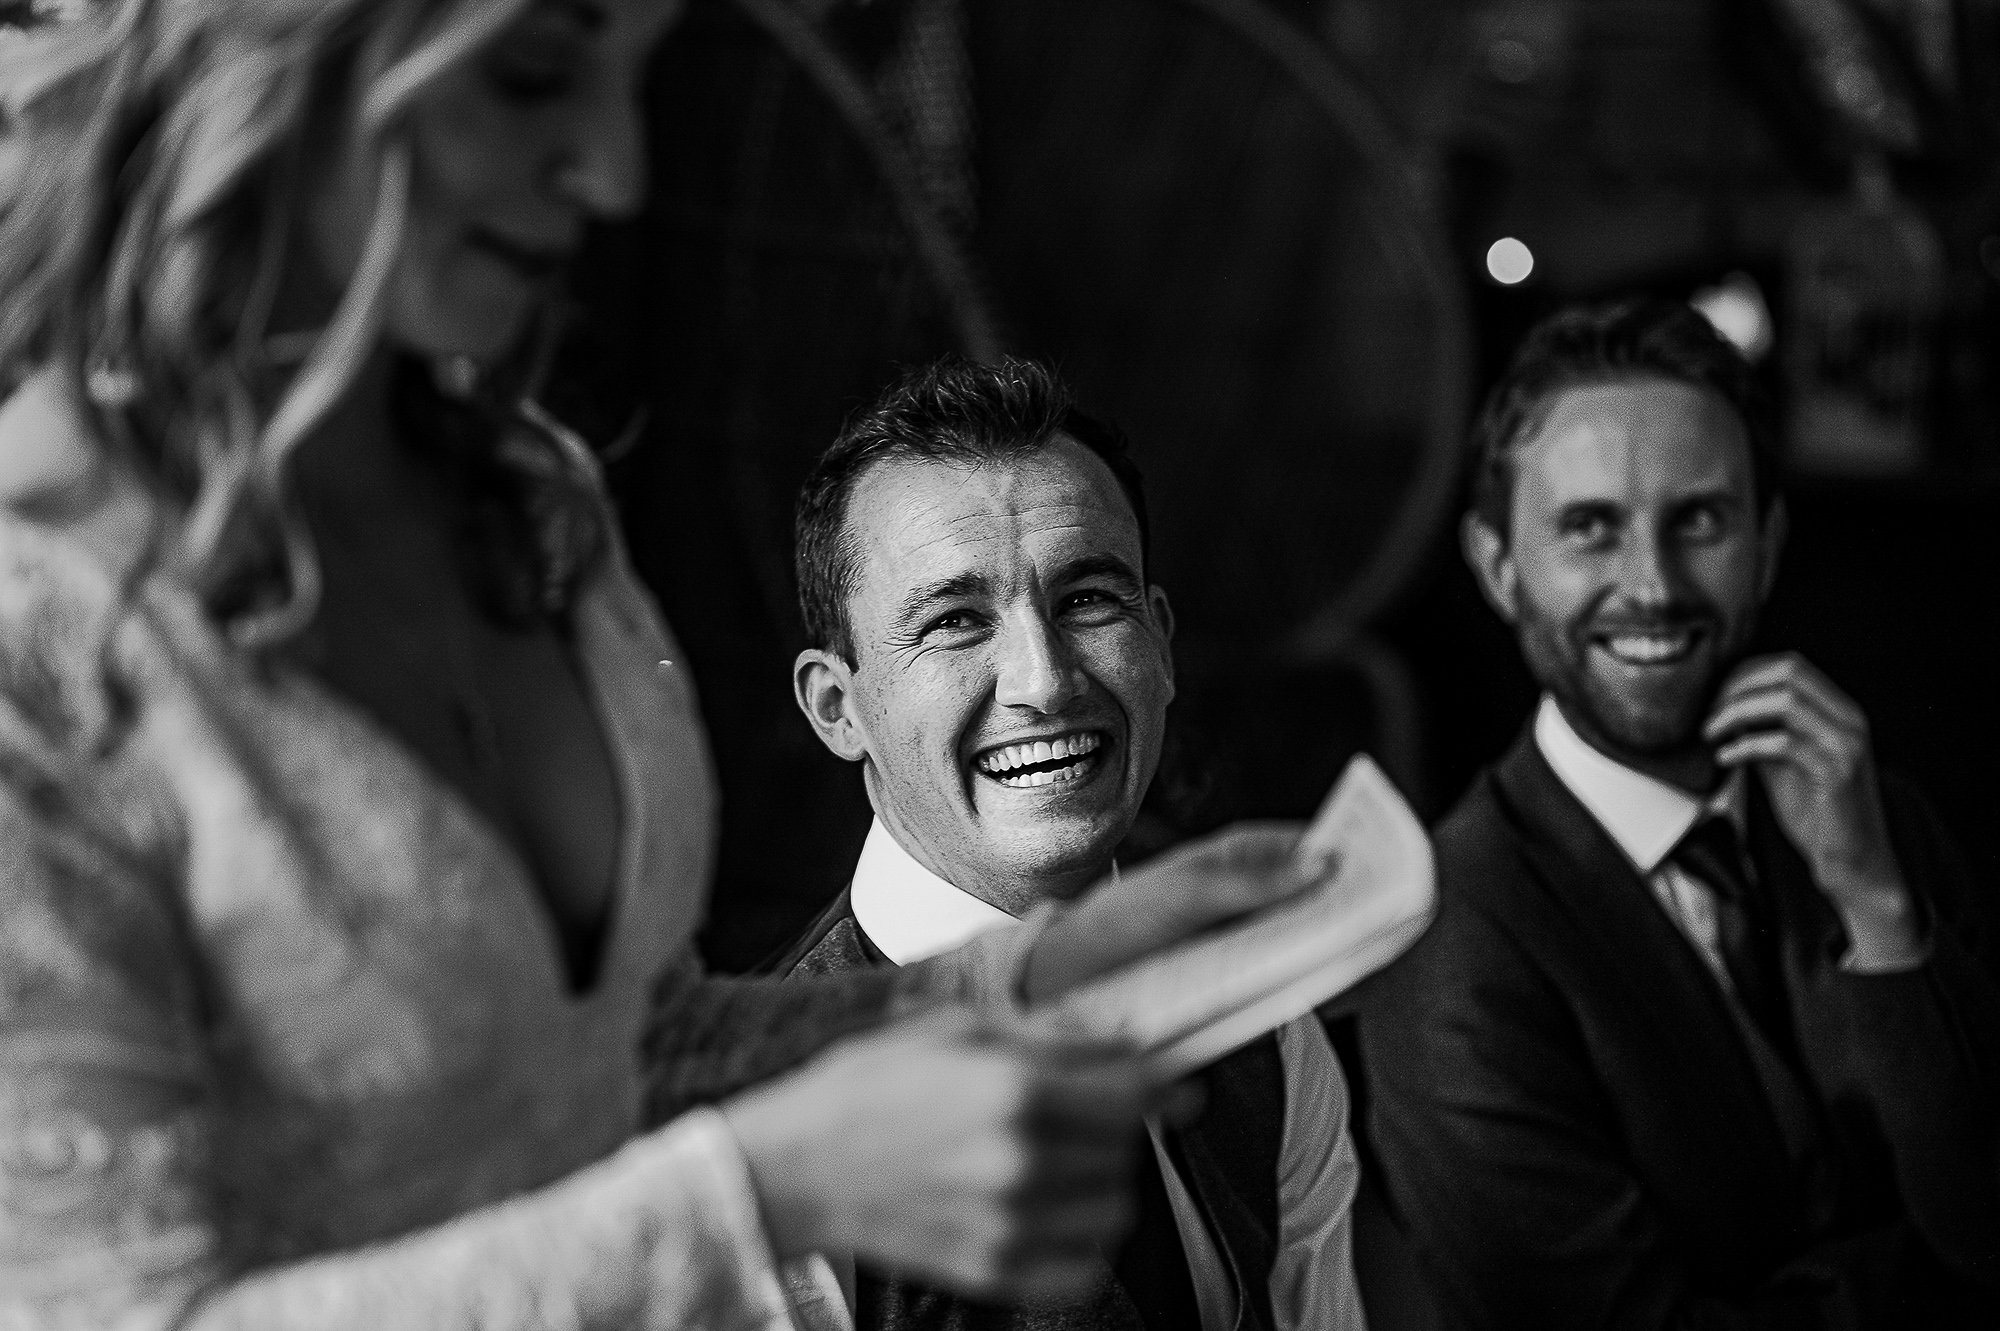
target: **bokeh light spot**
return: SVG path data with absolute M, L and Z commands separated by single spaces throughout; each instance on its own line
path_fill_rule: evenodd
M 1758 283 L 1748 274 L 1739 271 L 1728 274 L 1720 283 L 1694 292 L 1689 303 L 1699 312 L 1752 363 L 1760 362 L 1771 350 L 1775 340 L 1774 322 L 1768 304 Z
M 1530 275 L 1534 266 L 1534 257 L 1525 243 L 1515 237 L 1504 237 L 1492 243 L 1486 254 L 1486 267 L 1492 279 L 1503 285 L 1517 285 Z

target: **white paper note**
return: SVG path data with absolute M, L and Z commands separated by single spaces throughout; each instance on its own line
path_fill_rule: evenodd
M 1181 1076 L 1226 1055 L 1283 1024 L 1315 1009 L 1399 956 L 1427 926 L 1435 910 L 1434 864 L 1428 836 L 1412 810 L 1373 761 L 1363 754 L 1352 759 L 1301 840 L 1299 854 L 1328 861 L 1329 873 L 1315 888 L 1128 967 L 1071 993 L 1062 1005 L 1092 1027 L 1118 1033 L 1154 1053 L 1165 1076 Z

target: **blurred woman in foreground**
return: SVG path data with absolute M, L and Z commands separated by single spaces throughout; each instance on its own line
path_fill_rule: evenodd
M 824 1245 L 971 1290 L 1015 1297 L 1076 1294 L 1121 1220 L 1124 1157 L 1152 1089 L 1132 1054 L 1010 1013 L 1292 885 L 1278 836 L 1236 835 L 1134 875 L 1041 922 L 900 975 L 807 989 L 703 977 L 689 947 L 710 872 L 713 784 L 682 656 L 626 567 L 592 455 L 530 403 L 537 324 L 587 221 L 630 213 L 642 196 L 641 73 L 678 0 L 71 0 L 0 51 L 5 215 L 0 220 L 0 554 L 0 1326 L 758 1327 L 814 1315 L 779 1266 Z M 821 1052 L 839 1036 L 923 1007 L 930 1013 Z

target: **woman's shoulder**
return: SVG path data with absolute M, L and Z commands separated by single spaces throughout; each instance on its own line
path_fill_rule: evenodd
M 76 1030 L 81 1020 L 105 1036 L 90 1048 L 156 1047 L 149 1025 L 184 1006 L 186 981 L 173 953 L 177 926 L 154 889 L 155 860 L 144 848 L 169 845 L 172 830 L 157 826 L 158 803 L 132 787 L 132 773 L 102 759 L 119 710 L 105 675 L 105 648 L 123 612 L 123 577 L 89 527 L 109 499 L 80 416 L 71 414 L 52 382 L 34 379 L 0 405 L 0 1046 L 32 1045 L 52 1030 Z M 0 1238 L 9 1218 L 0 1206 Z

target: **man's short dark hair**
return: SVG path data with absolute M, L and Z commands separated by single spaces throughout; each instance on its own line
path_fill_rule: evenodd
M 1540 427 L 1558 394 L 1569 388 L 1636 378 L 1662 378 L 1711 390 L 1724 399 L 1742 420 L 1749 443 L 1754 494 L 1760 514 L 1767 514 L 1779 495 L 1780 468 L 1774 408 L 1746 359 L 1700 313 L 1684 303 L 1654 299 L 1635 299 L 1561 310 L 1535 326 L 1486 400 L 1472 434 L 1473 466 L 1472 508 L 1480 521 L 1504 537 L 1509 536 L 1516 445 Z
M 990 365 L 953 355 L 908 371 L 868 409 L 853 417 L 815 465 L 802 487 L 795 513 L 795 557 L 801 609 L 811 645 L 856 660 L 847 603 L 855 585 L 857 550 L 845 526 L 850 495 L 864 473 L 879 463 L 902 459 L 975 467 L 1012 461 L 1044 450 L 1066 436 L 1106 463 L 1137 519 L 1143 559 L 1150 538 L 1142 478 L 1120 430 L 1077 409 L 1070 390 L 1051 369 L 1032 361 L 1007 358 Z

